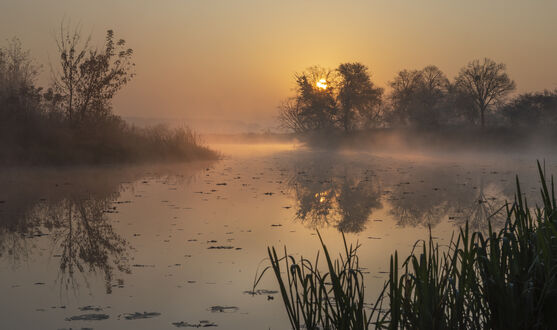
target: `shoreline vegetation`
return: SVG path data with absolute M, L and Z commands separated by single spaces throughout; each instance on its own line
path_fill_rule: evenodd
M 532 132 L 524 130 L 518 130 L 508 127 L 498 127 L 487 130 L 480 127 L 444 127 L 435 129 L 419 128 L 394 128 L 386 127 L 360 130 L 348 133 L 335 131 L 326 132 L 313 132 L 300 135 L 296 138 L 314 149 L 370 150 L 377 152 L 440 152 L 454 153 L 481 152 L 497 153 L 516 152 L 542 153 L 553 152 L 555 144 L 551 141 L 557 141 L 557 133 L 553 130 L 537 130 Z
M 540 181 L 541 204 L 532 207 L 524 197 L 517 176 L 515 201 L 506 205 L 500 210 L 506 212 L 507 220 L 501 229 L 493 228 L 490 223 L 487 232 L 472 232 L 467 225 L 461 227 L 447 246 L 441 246 L 431 235 L 427 241 L 417 241 L 409 257 L 401 259 L 396 251 L 391 255 L 389 276 L 381 293 L 369 304 L 365 296 L 364 275 L 360 267 L 357 253 L 359 245 L 348 245 L 344 239 L 344 253 L 334 260 L 320 236 L 325 263 L 323 268 L 318 255 L 314 262 L 301 256 L 298 261 L 285 250 L 281 258 L 274 247 L 268 247 L 270 265 L 260 274 L 256 274 L 254 289 L 267 270 L 272 270 L 279 286 L 282 298 L 292 329 L 369 329 L 374 328 L 401 329 L 550 329 L 557 321 L 557 207 L 553 178 L 547 183 L 544 171 L 538 162 Z
M 557 123 L 557 90 L 516 94 L 512 94 L 516 89 L 516 84 L 507 74 L 505 64 L 486 58 L 469 61 L 457 74 L 451 81 L 437 66 L 429 65 L 419 70 L 402 70 L 388 83 L 389 89 L 387 93 L 372 81 L 372 75 L 368 67 L 358 62 L 340 64 L 337 68 L 331 69 L 315 66 L 295 75 L 295 93 L 279 106 L 278 118 L 282 128 L 297 135 L 310 146 L 324 147 L 333 146 L 371 146 L 380 148 L 385 144 L 396 142 L 394 146 L 407 144 L 411 147 L 438 148 L 497 148 L 510 149 L 509 146 L 530 147 L 526 142 L 543 142 L 543 147 L 549 147 L 557 138 L 554 128 Z
M 505 65 L 486 58 L 482 60 L 474 60 L 465 65 L 453 79 L 449 80 L 441 70 L 432 64 L 420 70 L 401 70 L 389 83 L 388 93 L 374 84 L 370 70 L 361 63 L 342 63 L 335 70 L 315 66 L 295 75 L 295 94 L 278 105 L 278 120 L 283 133 L 267 131 L 241 134 L 207 134 L 208 138 L 218 143 L 300 142 L 313 149 L 345 149 L 382 151 L 422 151 L 445 152 L 449 151 L 468 152 L 480 151 L 499 152 L 517 151 L 542 152 L 552 151 L 557 137 L 554 127 L 557 123 L 557 90 L 514 94 L 517 85 L 507 74 Z
M 132 61 L 133 49 L 127 48 L 125 40 L 116 38 L 112 30 L 107 31 L 104 46 L 100 48 L 92 47 L 90 38 L 83 38 L 78 27 L 74 29 L 62 22 L 56 41 L 58 52 L 57 63 L 51 64 L 51 84 L 46 90 L 36 85 L 40 67 L 35 64 L 28 51 L 23 49 L 20 41 L 15 38 L 9 41 L 6 47 L 0 47 L 0 166 L 27 165 L 86 165 L 120 163 L 209 160 L 219 159 L 219 154 L 202 144 L 198 135 L 188 128 L 171 128 L 160 126 L 142 128 L 131 125 L 113 112 L 112 99 L 135 75 L 134 71 L 135 65 Z
M 533 131 L 519 130 L 508 127 L 498 127 L 487 130 L 480 127 L 444 127 L 433 130 L 425 128 L 409 128 L 379 127 L 353 131 L 348 133 L 336 130 L 295 133 L 260 132 L 225 134 L 203 134 L 202 138 L 212 144 L 281 144 L 288 143 L 309 148 L 316 151 L 335 151 L 342 150 L 382 152 L 407 152 L 412 153 L 417 152 L 468 153 L 473 152 L 506 153 L 510 152 L 531 153 L 536 157 L 553 151 L 557 140 L 557 131 L 538 129 Z

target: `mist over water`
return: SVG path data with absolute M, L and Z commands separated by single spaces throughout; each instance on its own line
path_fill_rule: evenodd
M 151 1 L 0 0 L 0 329 L 160 329 L 216 327 L 223 329 L 351 329 L 392 328 L 495 329 L 552 328 L 557 322 L 557 208 L 552 174 L 557 173 L 557 87 L 556 1 L 433 2 L 350 1 Z
M 320 246 L 314 230 L 319 229 L 332 251 L 341 251 L 341 229 L 350 241 L 361 243 L 360 257 L 365 269 L 369 298 L 373 298 L 385 281 L 389 255 L 396 249 L 403 255 L 409 252 L 416 239 L 428 237 L 428 227 L 441 244 L 448 243 L 452 232 L 467 221 L 474 230 L 485 231 L 488 218 L 509 200 L 514 200 L 515 175 L 519 174 L 522 190 L 533 204 L 537 201 L 539 183 L 534 158 L 518 154 L 480 154 L 370 152 L 363 150 L 311 150 L 298 143 L 212 144 L 223 154 L 223 160 L 188 164 L 81 168 L 22 168 L 2 171 L 0 177 L 0 261 L 2 272 L 0 295 L 11 299 L 0 299 L 0 317 L 7 328 L 31 328 L 38 323 L 48 328 L 90 327 L 151 329 L 190 325 L 215 324 L 224 329 L 266 328 L 283 329 L 288 323 L 275 283 L 270 276 L 263 278 L 258 294 L 250 294 L 254 275 L 266 255 L 266 246 L 284 247 L 299 255 L 313 257 Z M 552 174 L 557 167 L 554 155 L 545 158 L 545 170 Z M 504 218 L 497 215 L 490 217 L 495 226 L 500 226 Z M 90 314 L 97 315 L 95 320 L 79 319 Z

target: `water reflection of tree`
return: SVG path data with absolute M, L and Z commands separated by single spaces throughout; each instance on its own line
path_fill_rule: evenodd
M 103 274 L 107 293 L 111 293 L 114 274 L 115 270 L 125 273 L 130 273 L 128 262 L 128 244 L 126 240 L 116 233 L 106 215 L 106 211 L 112 209 L 112 199 L 76 199 L 74 200 L 65 200 L 58 204 L 50 206 L 46 210 L 44 226 L 52 233 L 52 242 L 55 246 L 55 250 L 60 251 L 60 263 L 59 282 L 64 289 L 78 290 L 79 282 L 74 276 L 81 273 L 83 281 L 87 284 L 87 278 L 85 274 L 99 272 Z
M 509 197 L 505 192 L 509 187 L 501 187 L 501 183 L 496 178 L 485 175 L 480 171 L 468 172 L 466 178 L 462 178 L 454 168 L 442 168 L 434 166 L 420 170 L 415 174 L 415 178 L 421 178 L 420 182 L 404 182 L 393 185 L 392 193 L 389 199 L 391 206 L 390 212 L 397 221 L 398 226 L 435 226 L 443 220 L 447 219 L 459 225 L 464 225 L 468 222 L 471 229 L 478 231 L 486 231 L 488 224 L 488 218 L 496 227 L 505 220 L 501 208 Z
M 332 225 L 345 232 L 359 232 L 363 230 L 373 211 L 386 206 L 389 213 L 399 226 L 405 227 L 428 226 L 434 227 L 442 221 L 448 221 L 460 226 L 464 225 L 468 222 L 473 231 L 487 231 L 488 219 L 495 228 L 504 224 L 505 218 L 505 201 L 512 201 L 516 186 L 512 176 L 520 171 L 524 188 L 536 186 L 536 179 L 527 168 L 514 168 L 510 170 L 504 170 L 504 165 L 494 164 L 487 166 L 442 162 L 423 162 L 417 163 L 410 160 L 377 159 L 371 156 L 361 156 L 355 155 L 343 157 L 330 152 L 311 156 L 302 156 L 294 161 L 290 171 L 291 177 L 288 185 L 296 201 L 296 216 L 305 223 L 313 227 Z M 531 195 L 529 200 L 535 199 Z
M 338 163 L 333 166 L 327 165 L 331 163 L 318 159 L 307 160 L 298 166 L 288 183 L 295 196 L 297 203 L 296 217 L 314 228 L 325 225 L 333 225 L 340 230 L 346 232 L 359 232 L 365 229 L 365 225 L 374 209 L 381 208 L 381 193 L 378 182 L 372 172 L 356 167 L 352 164 Z
M 12 264 L 19 264 L 22 260 L 26 260 L 29 256 L 29 252 L 35 248 L 34 243 L 26 239 L 32 237 L 39 236 L 43 234 L 40 228 L 40 217 L 32 216 L 30 211 L 38 202 L 15 198 L 9 204 L 2 198 L 3 203 L 0 206 L 0 257 L 9 258 Z
M 52 254 L 59 259 L 59 283 L 62 289 L 75 290 L 79 289 L 79 283 L 83 282 L 88 286 L 87 273 L 102 273 L 105 281 L 106 292 L 110 294 L 115 270 L 122 272 L 129 272 L 127 251 L 129 247 L 125 239 L 115 232 L 110 220 L 105 212 L 113 208 L 113 203 L 119 194 L 119 190 L 104 196 L 99 195 L 82 198 L 75 196 L 66 196 L 68 198 L 40 201 L 22 210 L 12 210 L 13 217 L 7 222 L 2 221 L 0 228 L 0 256 L 7 255 L 14 265 L 26 259 L 37 247 L 35 242 L 30 238 L 47 235 L 51 244 Z
M 377 181 L 373 180 L 368 177 L 360 178 L 351 177 L 349 178 L 345 176 L 342 181 L 338 201 L 338 208 L 341 215 L 341 221 L 337 224 L 338 229 L 347 232 L 359 232 L 365 229 L 364 225 L 368 220 L 374 209 L 378 209 L 382 207 L 381 200 L 381 193 Z
M 59 261 L 59 269 L 58 282 L 62 290 L 77 290 L 83 283 L 89 287 L 88 278 L 92 272 L 103 276 L 107 294 L 111 292 L 116 273 L 129 273 L 130 247 L 128 243 L 114 228 L 110 213 L 116 212 L 116 202 L 123 190 L 133 189 L 133 184 L 123 182 L 132 182 L 146 176 L 171 184 L 181 184 L 193 177 L 183 166 L 176 172 L 172 169 L 159 169 L 155 172 L 146 172 L 139 168 L 113 169 L 88 169 L 68 170 L 61 172 L 52 170 L 9 173 L 0 173 L 0 237 L 0 257 L 5 258 L 15 267 L 42 248 L 33 237 L 46 235 L 51 245 L 51 255 Z
M 489 222 L 496 228 L 502 226 L 506 218 L 505 207 L 506 203 L 510 200 L 510 196 L 506 194 L 493 183 L 489 184 L 486 188 L 482 178 L 481 182 L 474 199 L 469 199 L 466 204 L 456 209 L 457 214 L 454 218 L 456 224 L 463 226 L 467 223 L 472 230 L 476 231 L 487 232 Z

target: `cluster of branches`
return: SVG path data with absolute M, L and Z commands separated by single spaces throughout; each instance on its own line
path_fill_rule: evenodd
M 58 60 L 51 65 L 52 81 L 46 90 L 35 85 L 41 68 L 34 63 L 28 51 L 23 50 L 20 40 L 14 38 L 4 47 L 0 47 L 0 141 L 4 142 L 0 147 L 0 158 L 1 162 L 30 163 L 104 162 L 173 158 L 178 160 L 214 156 L 209 150 L 198 145 L 195 135 L 190 130 L 140 129 L 129 125 L 112 111 L 112 99 L 134 76 L 133 50 L 127 47 L 125 40 L 116 38 L 112 30 L 107 30 L 103 48 L 98 48 L 91 46 L 91 38 L 83 38 L 78 28 L 73 29 L 63 23 L 57 38 Z
M 57 40 L 58 52 L 60 56 L 59 70 L 53 71 L 53 88 L 49 92 L 50 100 L 61 110 L 70 121 L 81 122 L 88 120 L 97 120 L 112 115 L 110 103 L 113 97 L 134 75 L 133 69 L 134 63 L 130 60 L 134 51 L 130 48 L 126 48 L 126 42 L 122 39 L 116 40 L 112 30 L 107 30 L 105 44 L 102 50 L 90 47 L 90 37 L 83 42 L 78 29 L 71 33 L 69 29 L 61 28 L 59 36 Z
M 23 50 L 21 43 L 17 38 L 12 39 L 6 47 L 0 48 L 0 98 L 2 119 L 8 119 L 20 116 L 32 116 L 31 112 L 40 113 L 47 113 L 52 116 L 62 117 L 75 125 L 93 121 L 101 121 L 113 116 L 111 105 L 112 97 L 134 76 L 132 59 L 133 50 L 127 47 L 124 39 L 116 40 L 112 30 L 107 30 L 104 48 L 100 49 L 90 46 L 90 38 L 83 41 L 79 29 L 73 30 L 62 24 L 57 40 L 58 50 L 58 63 L 52 65 L 52 86 L 45 91 L 40 87 L 36 87 L 36 80 L 41 68 L 34 64 L 28 51 Z
M 334 70 L 325 69 L 320 67 L 313 67 L 302 73 L 296 75 L 296 96 L 286 100 L 280 107 L 279 118 L 284 127 L 299 133 L 310 131 L 337 128 L 349 131 L 373 124 L 379 116 L 378 110 L 382 100 L 383 89 L 376 87 L 371 80 L 368 68 L 360 63 L 343 63 Z
M 424 127 L 428 128 L 445 126 L 528 125 L 551 125 L 557 121 L 557 91 L 521 94 L 509 101 L 507 97 L 515 88 L 515 82 L 509 78 L 504 64 L 486 58 L 482 60 L 474 60 L 463 67 L 451 82 L 437 66 L 427 66 L 420 70 L 401 70 L 390 83 L 390 92 L 384 96 L 383 90 L 373 84 L 368 69 L 360 63 L 343 63 L 335 70 L 313 67 L 296 76 L 296 95 L 283 103 L 280 107 L 279 117 L 283 127 L 299 133 L 327 129 L 340 129 L 346 131 L 376 127 Z

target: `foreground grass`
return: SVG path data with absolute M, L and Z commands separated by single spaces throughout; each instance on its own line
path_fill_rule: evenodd
M 365 304 L 363 277 L 357 254 L 358 246 L 348 245 L 344 239 L 344 254 L 334 261 L 320 236 L 326 267 L 321 271 L 319 253 L 313 262 L 302 257 L 298 262 L 284 250 L 284 255 L 279 257 L 274 247 L 268 249 L 271 265 L 256 277 L 255 287 L 267 269 L 273 269 L 292 329 L 367 329 L 371 328 L 406 329 L 549 329 L 557 325 L 557 209 L 553 179 L 549 187 L 539 163 L 541 205 L 531 209 L 522 194 L 517 177 L 515 202 L 506 206 L 507 219 L 503 229 L 495 230 L 489 225 L 488 233 L 471 232 L 467 225 L 460 229 L 447 248 L 441 248 L 430 235 L 429 240 L 416 242 L 412 253 L 400 263 L 397 251 L 391 256 L 389 277 L 382 292 L 371 307 Z

